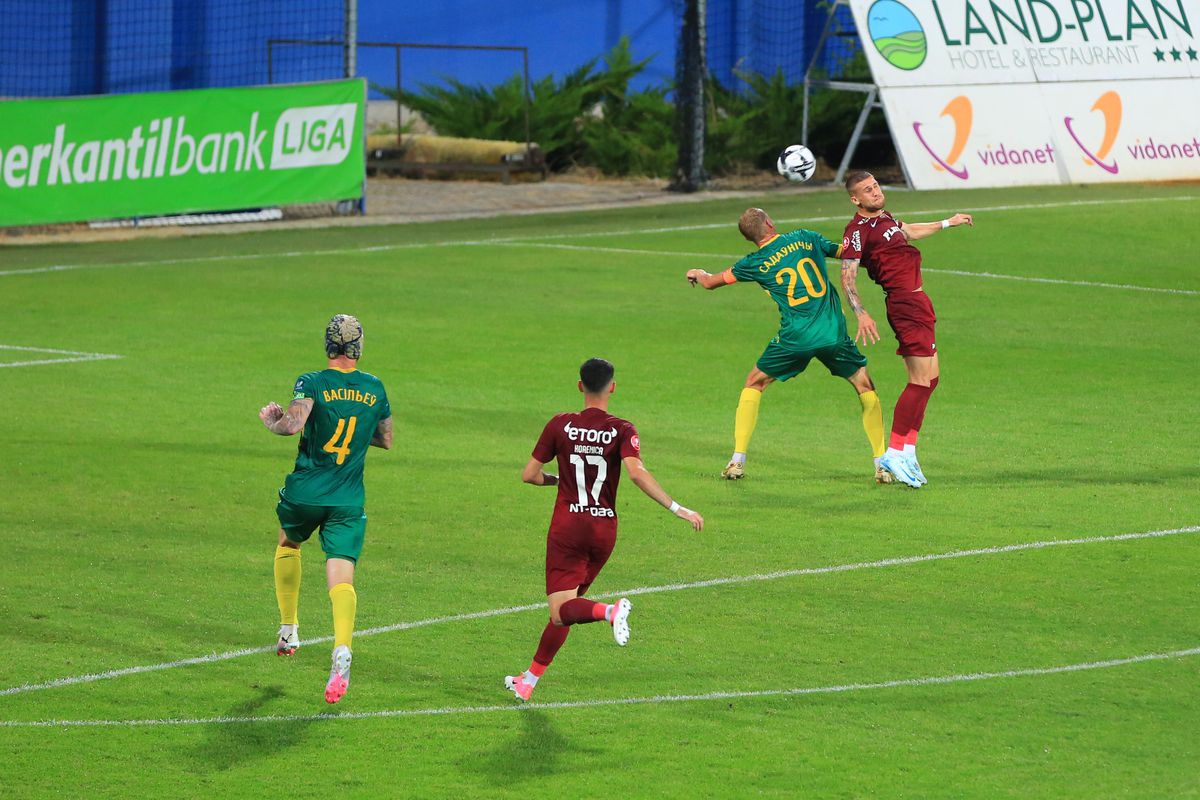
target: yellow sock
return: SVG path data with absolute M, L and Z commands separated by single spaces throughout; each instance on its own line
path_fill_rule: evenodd
M 334 629 L 334 648 L 344 645 L 350 647 L 354 628 L 357 602 L 356 592 L 352 584 L 346 583 L 339 583 L 329 590 L 329 595 L 331 600 Z
M 281 624 L 298 625 L 298 606 L 301 577 L 300 549 L 279 546 L 275 552 L 274 569 L 275 587 L 280 614 Z
M 734 451 L 740 453 L 746 453 L 756 424 L 762 392 L 752 388 L 744 388 L 741 393 L 735 417 L 735 440 Z
M 858 395 L 863 408 L 862 423 L 876 458 L 883 456 L 886 450 L 884 432 L 884 427 L 880 402 L 876 392 L 872 390 Z

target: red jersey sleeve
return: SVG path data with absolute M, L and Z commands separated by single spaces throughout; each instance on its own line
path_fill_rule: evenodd
M 531 454 L 533 458 L 542 463 L 549 463 L 557 457 L 557 437 L 558 427 L 555 423 L 558 417 L 554 417 L 546 424 Z
M 861 228 L 854 220 L 845 229 L 840 257 L 844 259 L 861 259 L 863 255 L 863 236 Z
M 636 429 L 630 422 L 624 429 L 619 452 L 621 458 L 635 457 L 640 458 L 640 440 Z

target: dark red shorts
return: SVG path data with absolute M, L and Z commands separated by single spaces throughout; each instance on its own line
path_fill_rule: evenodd
M 897 354 L 903 356 L 931 357 L 936 354 L 935 333 L 936 316 L 930 298 L 922 291 L 887 294 L 886 300 L 887 318 L 899 344 Z
M 586 520 L 563 522 L 556 520 L 552 523 L 547 539 L 546 564 L 546 594 L 579 588 L 579 595 L 583 595 L 602 569 L 614 549 L 617 533 L 616 520 L 597 521 L 590 518 Z

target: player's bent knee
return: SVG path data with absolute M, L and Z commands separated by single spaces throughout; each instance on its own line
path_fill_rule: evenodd
M 280 530 L 278 546 L 293 549 L 300 549 L 300 543 L 294 542 L 286 537 L 286 535 L 282 529 Z

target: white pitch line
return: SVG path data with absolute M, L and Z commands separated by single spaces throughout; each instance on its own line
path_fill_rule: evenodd
M 636 229 L 499 237 L 482 240 L 449 240 L 421 243 L 405 243 L 306 251 L 287 251 L 279 253 L 258 253 L 101 263 L 66 264 L 6 270 L 0 270 L 0 277 L 92 269 L 195 264 L 224 261 L 281 259 L 444 247 L 501 244 L 516 242 L 645 234 L 669 233 L 732 227 L 732 222 Z M 1138 204 L 1143 203 L 1192 201 L 1200 198 L 1196 196 L 1125 198 L 1026 204 L 1014 204 L 978 207 L 971 210 L 976 213 L 1062 208 L 1083 206 Z M 847 220 L 852 216 L 849 211 L 840 215 L 807 217 L 777 220 L 782 223 L 808 223 Z M 916 210 L 902 214 L 906 217 L 955 212 L 966 206 L 955 208 Z
M 103 360 L 110 360 L 123 359 L 122 355 L 99 353 L 94 353 L 37 347 L 8 345 L 0 344 L 0 350 L 7 350 L 67 355 L 67 358 L 40 359 L 4 363 L 0 363 L 0 368 L 11 367 L 19 367 L 39 365 L 72 363 Z
M 1190 296 L 1200 296 L 1200 290 L 1141 286 L 1137 285 L 1013 275 L 988 272 L 981 272 L 923 267 L 922 272 L 968 277 L 1009 280 L 1013 281 L 1151 292 Z M 665 257 L 710 258 L 728 262 L 740 259 L 742 255 L 625 248 L 565 244 L 535 241 L 499 242 L 503 246 L 522 247 L 536 247 L 577 251 L 645 255 Z M 496 244 L 485 242 L 480 242 L 476 244 Z
M 1086 544 L 1117 542 L 1156 538 L 1200 532 L 1200 525 L 1180 528 L 1102 536 L 1031 542 L 964 550 L 810 568 L 803 568 L 764 573 L 642 587 L 593 595 L 597 599 L 613 598 L 718 586 L 768 581 L 792 577 L 820 575 L 868 569 L 894 567 L 928 562 Z M 0 697 L 182 667 L 211 663 L 273 651 L 273 645 L 235 650 L 162 663 L 129 667 L 103 672 L 64 677 L 36 684 L 26 684 L 0 690 Z M 544 609 L 544 602 L 437 617 L 364 629 L 355 633 L 356 638 L 414 629 L 439 624 L 488 618 Z M 305 646 L 330 642 L 334 637 L 325 636 L 303 640 Z
M 186 718 L 73 720 L 59 719 L 24 721 L 0 721 L 0 728 L 186 726 L 225 724 L 315 722 L 515 712 L 580 709 L 604 707 L 780 697 L 795 697 L 902 688 L 937 686 L 993 680 L 1055 675 L 1111 668 L 1143 663 L 1179 659 L 1200 655 L 1200 647 L 1065 665 L 899 679 L 869 683 L 857 683 L 783 689 L 728 691 L 694 694 L 662 695 L 543 703 L 472 706 L 451 706 L 416 709 L 398 709 L 367 712 L 327 713 L 303 715 L 224 716 L 204 718 Z

